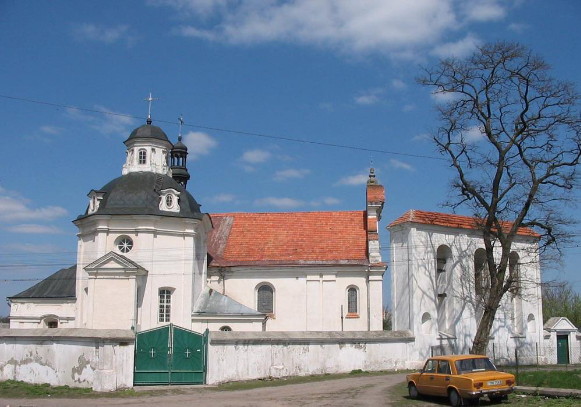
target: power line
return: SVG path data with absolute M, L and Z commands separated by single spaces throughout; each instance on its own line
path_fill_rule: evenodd
M 198 124 L 187 124 L 185 123 L 181 126 L 233 134 L 271 139 L 290 142 L 314 145 L 319 146 L 345 149 L 385 154 L 414 158 L 419 158 L 443 161 L 447 160 L 442 157 L 398 152 L 343 144 L 323 142 L 319 141 L 274 135 L 269 134 L 229 129 Z M 26 98 L 0 94 L 0 97 L 11 100 L 67 109 L 71 109 L 79 111 L 144 120 L 144 117 L 95 109 L 87 108 L 44 101 Z M 161 119 L 155 119 L 156 122 L 168 124 L 178 124 L 178 122 Z

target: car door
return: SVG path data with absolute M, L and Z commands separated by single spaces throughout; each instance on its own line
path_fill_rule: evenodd
M 436 373 L 432 382 L 433 393 L 432 394 L 440 396 L 447 396 L 447 388 L 450 381 L 451 373 L 451 369 L 449 360 L 439 360 Z
M 417 387 L 418 391 L 422 394 L 431 395 L 435 395 L 434 381 L 435 381 L 438 363 L 438 361 L 433 359 L 428 359 L 425 364 L 419 377 L 417 383 Z

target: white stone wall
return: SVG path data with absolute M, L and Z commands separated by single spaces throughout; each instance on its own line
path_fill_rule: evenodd
M 266 331 L 361 331 L 382 329 L 382 315 L 381 311 L 382 297 L 381 289 L 382 271 L 372 272 L 368 282 L 368 272 L 366 266 L 310 267 L 277 267 L 256 269 L 248 268 L 237 268 L 221 277 L 216 270 L 210 270 L 210 287 L 253 309 L 257 307 L 257 288 L 264 283 L 271 285 L 274 290 L 274 312 L 266 324 Z M 356 287 L 358 291 L 358 314 L 354 316 L 347 316 L 347 291 L 349 287 Z
M 225 382 L 273 377 L 300 376 L 331 373 L 346 373 L 359 369 L 366 371 L 409 369 L 416 369 L 422 365 L 409 361 L 418 359 L 414 345 L 413 338 L 409 332 L 389 332 L 264 332 L 260 333 L 246 332 L 210 332 L 208 359 L 207 384 L 216 384 Z
M 28 329 L 18 330 L 0 329 L 0 380 L 16 380 L 36 384 L 47 383 L 54 386 L 88 387 L 98 391 L 113 391 L 119 389 L 132 387 L 133 379 L 134 334 L 130 331 L 109 330 L 64 329 Z
M 24 329 L 41 328 L 46 327 L 46 319 L 54 319 L 58 320 L 58 326 L 64 328 L 73 327 L 74 323 L 76 307 L 74 300 L 67 301 L 26 299 L 28 300 L 13 300 L 10 309 L 10 328 L 15 329 Z
M 410 329 L 416 338 L 416 345 L 422 358 L 430 355 L 436 346 L 458 353 L 465 353 L 469 350 L 477 327 L 476 322 L 474 283 L 474 252 L 483 246 L 482 238 L 474 231 L 426 225 L 404 224 L 391 228 L 391 255 L 392 291 L 394 330 Z M 522 283 L 522 298 L 515 314 L 515 305 L 510 294 L 505 296 L 497 313 L 491 334 L 493 341 L 505 347 L 521 346 L 533 348 L 542 342 L 542 306 L 540 292 L 540 272 L 535 239 L 518 237 L 512 249 L 518 253 Z M 437 279 L 436 266 L 437 249 L 442 245 L 448 246 L 451 251 L 451 261 L 443 281 Z M 439 302 L 437 295 L 438 291 L 445 291 L 444 302 Z M 439 335 L 443 331 L 448 335 Z

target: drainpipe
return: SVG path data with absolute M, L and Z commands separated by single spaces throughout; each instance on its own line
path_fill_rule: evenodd
M 219 274 L 220 278 L 222 281 L 222 294 L 225 295 L 225 273 L 224 268 L 220 268 L 219 270 Z
M 367 297 L 366 295 L 367 303 L 367 331 L 370 331 L 370 319 L 371 321 L 370 312 L 370 267 L 368 267 L 367 272 L 366 279 Z

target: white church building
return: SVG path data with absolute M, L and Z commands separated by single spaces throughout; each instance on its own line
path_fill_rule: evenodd
M 411 330 L 415 335 L 417 344 L 435 354 L 468 353 L 475 335 L 478 322 L 483 313 L 483 299 L 488 291 L 485 249 L 481 231 L 475 218 L 464 216 L 414 210 L 410 210 L 389 224 L 390 236 L 393 330 Z M 509 267 L 515 271 L 518 281 L 514 289 L 505 295 L 495 317 L 493 328 L 490 334 L 491 351 L 496 359 L 513 357 L 512 353 L 516 347 L 523 353 L 533 355 L 543 342 L 541 284 L 538 247 L 539 235 L 529 228 L 520 228 L 514 242 L 509 260 Z M 529 363 L 536 362 L 532 358 Z
M 365 211 L 206 214 L 186 188 L 189 175 L 186 166 L 187 150 L 180 137 L 175 145 L 149 118 L 146 124 L 134 130 L 126 141 L 126 159 L 121 176 L 88 193 L 88 209 L 73 222 L 78 228 L 77 265 L 59 271 L 32 287 L 9 298 L 11 328 L 60 328 L 127 329 L 139 332 L 171 323 L 194 331 L 365 331 L 382 330 L 382 285 L 386 264 L 382 262 L 379 245 L 378 225 L 385 199 L 383 186 L 379 185 L 372 170 L 368 179 Z
M 468 352 L 482 311 L 481 303 L 487 287 L 482 237 L 474 218 L 414 210 L 407 212 L 389 224 L 389 241 L 393 331 L 383 331 L 382 285 L 387 263 L 382 260 L 378 229 L 385 201 L 385 191 L 371 169 L 367 183 L 364 210 L 268 213 L 204 213 L 186 187 L 190 177 L 186 165 L 188 150 L 179 137 L 175 144 L 148 118 L 146 124 L 135 129 L 125 142 L 127 156 L 119 177 L 88 193 L 88 208 L 73 221 L 78 229 L 77 264 L 58 271 L 23 292 L 10 296 L 10 329 L 0 329 L 0 380 L 17 380 L 113 390 L 139 384 L 209 383 L 297 375 L 417 368 L 432 354 Z M 529 229 L 520 229 L 509 261 L 520 282 L 504 299 L 496 315 L 488 354 L 497 361 L 510 363 L 517 349 L 527 363 L 581 362 L 581 338 L 574 327 L 564 319 L 554 319 L 543 330 L 537 233 Z M 559 345 L 559 356 L 546 350 Z

